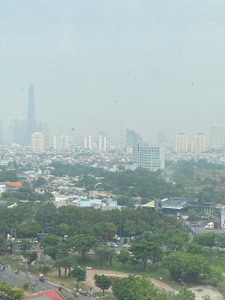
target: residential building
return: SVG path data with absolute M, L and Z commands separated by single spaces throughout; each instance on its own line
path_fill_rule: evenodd
M 90 136 L 88 136 L 88 148 L 91 152 L 92 148 L 92 137 Z
M 175 143 L 175 151 L 178 152 L 188 152 L 188 138 L 186 134 L 184 133 L 180 133 L 176 136 Z
M 0 145 L 4 144 L 3 143 L 3 122 L 1 117 L 0 119 Z
M 21 144 L 22 138 L 22 124 L 21 120 L 14 118 L 13 118 L 9 120 L 8 133 L 8 143 L 9 145 L 13 143 L 17 144 Z
M 211 126 L 211 148 L 217 149 L 224 148 L 225 146 L 225 126 L 223 125 L 215 125 Z
M 106 152 L 107 148 L 107 142 L 106 137 L 102 136 L 99 136 L 99 151 L 102 152 Z
M 36 127 L 35 110 L 34 92 L 34 86 L 32 85 L 30 85 L 29 89 L 28 98 L 27 115 L 27 142 L 30 143 L 31 139 L 31 137 L 32 133 L 36 132 Z
M 84 137 L 84 148 L 88 148 L 88 146 L 87 137 Z
M 145 168 L 151 171 L 156 171 L 160 169 L 164 169 L 165 165 L 165 150 L 164 146 L 157 147 L 146 144 L 138 144 L 137 146 L 133 148 L 133 159 L 135 167 L 136 168 Z
M 207 151 L 207 139 L 205 135 L 200 133 L 198 134 L 192 138 L 191 143 L 191 152 L 199 153 Z
M 69 147 L 69 136 L 67 135 L 60 135 L 58 136 L 54 136 L 54 142 L 53 144 L 54 150 L 67 150 Z
M 31 149 L 33 152 L 40 153 L 44 152 L 44 137 L 43 133 L 39 132 L 34 132 L 33 134 L 32 132 L 31 139 Z

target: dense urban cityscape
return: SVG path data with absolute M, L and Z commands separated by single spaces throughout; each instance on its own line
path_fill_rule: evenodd
M 74 299 L 141 300 L 225 300 L 225 143 L 224 94 L 225 6 L 222 0 L 174 1 L 120 0 L 111 1 L 97 0 L 7 0 L 0 2 L 0 49 L 1 61 L 0 94 L 1 105 L 0 116 L 0 298 L 4 300 L 70 300 Z

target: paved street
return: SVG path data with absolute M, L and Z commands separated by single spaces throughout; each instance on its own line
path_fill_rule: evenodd
M 14 270 L 11 270 L 10 266 L 6 264 L 6 269 L 2 273 L 0 270 L 0 282 L 4 282 L 8 285 L 12 286 L 16 286 L 23 287 L 24 282 L 28 282 L 32 286 L 34 282 L 35 284 L 34 293 L 41 292 L 53 289 L 53 288 L 58 289 L 57 287 L 52 285 L 48 283 L 42 282 L 36 277 L 32 275 L 29 275 L 29 278 L 26 273 L 21 272 L 17 275 Z M 62 288 L 62 293 L 70 297 L 71 297 L 75 298 L 73 293 L 70 292 Z M 78 296 L 80 297 L 75 299 L 83 299 L 86 297 L 82 296 Z

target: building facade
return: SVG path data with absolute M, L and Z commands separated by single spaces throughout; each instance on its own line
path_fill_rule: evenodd
M 131 148 L 129 147 L 133 148 L 139 144 L 143 143 L 142 142 L 142 139 L 140 135 L 141 134 L 139 134 L 132 130 L 127 129 L 126 132 L 126 149 Z
M 143 168 L 147 169 L 151 171 L 155 171 L 166 168 L 165 167 L 165 150 L 164 146 L 159 147 L 147 145 L 148 144 L 140 144 L 133 148 L 133 159 L 135 167 L 136 168 Z
M 54 136 L 54 140 L 53 145 L 54 150 L 59 150 L 61 151 L 69 149 L 69 136 L 67 135 L 61 135 L 57 136 Z
M 27 115 L 27 142 L 30 143 L 31 139 L 31 137 L 32 133 L 36 132 L 36 125 L 35 112 L 35 108 L 34 91 L 34 86 L 32 85 L 30 85 L 28 94 L 28 98 Z
M 44 134 L 40 132 L 34 132 L 33 134 L 32 132 L 31 139 L 31 150 L 36 153 L 40 153 L 44 152 Z
M 107 141 L 106 137 L 102 136 L 99 136 L 99 151 L 102 152 L 106 152 L 107 150 Z
M 203 134 L 198 134 L 192 138 L 191 143 L 191 152 L 199 153 L 207 151 L 207 139 L 205 135 Z
M 180 133 L 176 136 L 175 141 L 175 147 L 174 147 L 176 152 L 188 152 L 188 138 L 186 134 L 184 133 Z
M 225 146 L 225 126 L 223 125 L 215 125 L 211 126 L 211 148 L 217 149 L 224 148 Z

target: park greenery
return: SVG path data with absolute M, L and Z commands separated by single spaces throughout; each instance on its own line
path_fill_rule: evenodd
M 151 172 L 140 169 L 115 173 L 80 165 L 63 164 L 56 162 L 50 165 L 54 176 L 71 176 L 71 181 L 79 187 L 85 187 L 86 191 L 92 190 L 97 186 L 113 193 L 119 205 L 123 206 L 121 210 L 113 210 L 103 211 L 99 209 L 64 206 L 57 208 L 49 201 L 53 195 L 47 191 L 42 194 L 35 192 L 34 188 L 44 188 L 47 181 L 40 178 L 33 182 L 31 186 L 25 186 L 12 193 L 6 192 L 2 194 L 2 200 L 10 204 L 19 204 L 11 208 L 0 207 L 0 254 L 8 252 L 8 245 L 5 237 L 12 229 L 16 231 L 17 237 L 24 239 L 21 244 L 21 249 L 23 256 L 26 260 L 32 273 L 32 263 L 36 261 L 43 273 L 50 273 L 53 268 L 60 278 L 72 277 L 78 284 L 86 279 L 86 263 L 90 263 L 89 252 L 94 253 L 95 267 L 113 269 L 115 264 L 121 265 L 121 270 L 140 275 L 146 274 L 146 278 L 133 276 L 117 279 L 112 283 L 105 275 L 94 275 L 95 283 L 103 292 L 112 286 L 113 293 L 117 299 L 163 300 L 168 298 L 178 300 L 195 299 L 194 294 L 185 288 L 177 295 L 169 295 L 155 287 L 149 280 L 152 271 L 162 270 L 168 273 L 170 282 L 178 284 L 211 284 L 219 287 L 225 292 L 225 285 L 223 274 L 225 267 L 219 260 L 220 255 L 219 248 L 225 248 L 225 236 L 212 233 L 195 235 L 190 241 L 190 233 L 176 217 L 163 215 L 151 209 L 134 208 L 132 197 L 142 197 L 142 204 L 154 198 L 162 198 L 175 196 L 196 197 L 202 203 L 211 201 L 225 203 L 225 190 L 222 186 L 225 182 L 224 166 L 208 164 L 203 160 L 196 162 L 192 160 L 188 162 L 167 163 L 165 171 Z M 43 248 L 43 257 L 38 259 L 37 252 L 29 251 L 32 245 L 28 239 L 35 238 L 38 232 L 44 232 L 50 234 L 41 239 L 40 244 Z M 124 247 L 118 254 L 106 241 L 112 241 L 115 234 L 127 240 L 131 245 L 128 249 Z M 18 181 L 16 172 L 4 170 L 1 174 L 3 180 Z M 19 200 L 29 200 L 29 203 L 19 203 Z M 72 179 L 76 176 L 80 176 L 79 182 Z

